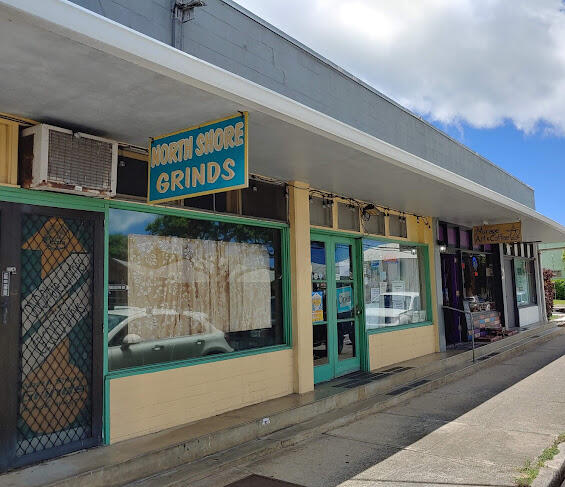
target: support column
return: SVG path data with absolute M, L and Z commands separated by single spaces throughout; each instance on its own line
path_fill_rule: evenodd
M 513 327 L 516 323 L 509 323 L 508 314 L 507 310 L 509 305 L 506 286 L 506 280 L 508 279 L 512 280 L 512 276 L 506 276 L 505 267 L 505 261 L 503 244 L 496 244 L 498 247 L 499 260 L 499 264 L 501 271 L 501 279 L 502 295 L 503 309 L 499 310 L 504 314 L 504 325 L 507 330 Z M 517 315 L 514 319 L 518 319 Z
M 301 393 L 312 391 L 314 387 L 313 360 L 313 340 L 311 290 L 310 228 L 309 186 L 301 182 L 291 182 L 289 186 L 289 208 L 292 302 L 292 340 L 294 356 L 294 392 Z
M 427 217 L 429 219 L 431 228 L 425 228 L 425 235 L 424 240 L 429 246 L 430 287 L 433 317 L 435 327 L 436 338 L 435 343 L 437 352 L 446 350 L 444 317 L 443 310 L 443 293 L 441 267 L 441 259 L 439 247 L 437 244 L 438 226 L 438 222 L 437 218 Z
M 542 260 L 541 257 L 541 252 L 537 243 L 533 244 L 533 253 L 536 258 L 534 268 L 535 266 L 535 273 L 537 277 L 536 282 L 536 290 L 538 298 L 538 305 L 540 309 L 540 315 L 539 313 L 540 322 L 546 324 L 548 323 L 548 318 L 546 312 L 546 306 L 545 291 Z

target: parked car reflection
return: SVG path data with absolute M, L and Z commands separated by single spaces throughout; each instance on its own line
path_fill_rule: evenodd
M 174 310 L 162 309 L 148 309 L 132 307 L 118 307 L 108 312 L 108 351 L 109 365 L 112 370 L 129 367 L 181 360 L 215 354 L 234 352 L 233 348 L 227 343 L 224 333 L 216 328 L 209 320 L 205 313 L 190 311 L 178 312 Z M 175 336 L 174 328 L 179 326 L 179 322 L 184 325 L 183 329 L 191 329 L 190 334 Z M 173 333 L 168 334 L 173 337 L 160 337 L 168 331 L 158 330 L 165 324 L 173 329 Z
M 425 321 L 425 311 L 421 311 L 420 296 L 419 292 L 386 292 L 381 295 L 378 301 L 371 303 L 367 303 L 365 307 L 366 323 L 366 328 L 368 329 L 385 327 Z

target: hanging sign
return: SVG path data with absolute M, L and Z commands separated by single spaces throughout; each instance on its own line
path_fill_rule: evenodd
M 323 321 L 324 317 L 323 316 L 323 293 L 318 291 L 314 291 L 316 292 L 312 292 L 312 322 L 318 322 Z
M 522 241 L 522 231 L 521 222 L 517 222 L 513 223 L 509 223 L 477 226 L 473 227 L 473 245 L 475 246 L 488 244 L 509 243 L 516 243 Z
M 232 116 L 150 139 L 149 153 L 150 157 L 148 172 L 148 202 L 153 203 L 169 201 L 247 187 L 248 183 L 248 115 L 246 111 Z
M 340 313 L 348 312 L 352 310 L 352 286 L 345 286 L 336 289 L 337 301 L 337 312 Z

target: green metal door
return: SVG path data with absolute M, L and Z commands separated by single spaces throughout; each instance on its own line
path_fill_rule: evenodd
M 311 238 L 312 286 L 312 315 L 313 339 L 314 382 L 319 383 L 360 369 L 360 340 L 359 317 L 361 313 L 360 300 L 360 292 L 358 288 L 358 258 L 355 249 L 355 239 L 344 237 L 325 235 L 313 233 Z

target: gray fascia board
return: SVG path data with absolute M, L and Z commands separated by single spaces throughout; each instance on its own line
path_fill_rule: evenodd
M 492 166 L 526 187 L 531 190 L 535 191 L 533 187 L 518 178 L 514 175 L 498 165 L 436 127 L 421 117 L 382 93 L 364 81 L 326 58 L 312 49 L 300 42 L 240 5 L 233 0 L 219 0 L 223 3 L 238 11 L 252 20 L 266 28 L 329 67 L 344 76 L 350 79 L 372 93 L 378 96 L 432 129 L 439 134 Z

